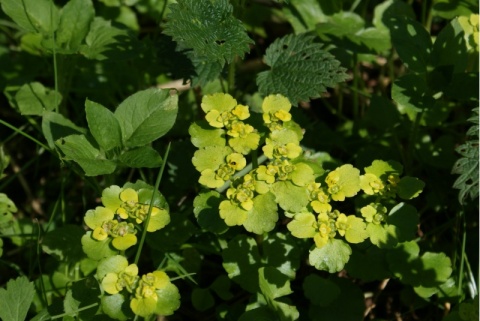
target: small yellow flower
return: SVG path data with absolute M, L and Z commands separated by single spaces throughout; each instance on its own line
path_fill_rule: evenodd
M 239 104 L 232 110 L 232 114 L 236 116 L 239 120 L 244 120 L 250 117 L 248 106 L 246 106 Z
M 239 171 L 243 169 L 246 165 L 246 160 L 242 154 L 238 153 L 232 153 L 226 157 L 227 165 L 237 171 Z
M 161 271 L 154 271 L 154 272 L 143 275 L 135 292 L 135 297 L 131 300 L 130 305 L 133 312 L 137 315 L 144 317 L 146 317 L 154 313 L 156 309 L 158 298 L 157 290 L 163 289 L 170 284 L 170 280 L 168 276 L 165 272 Z
M 120 194 L 120 198 L 124 203 L 127 207 L 132 208 L 136 206 L 138 202 L 138 194 L 134 189 L 128 188 L 126 189 L 124 189 Z
M 366 194 L 371 195 L 377 194 L 382 192 L 383 191 L 385 187 L 383 183 L 380 178 L 379 178 L 375 175 L 370 173 L 366 173 L 365 175 L 360 176 L 360 186 L 361 188 Z
M 282 110 L 280 110 L 276 112 L 275 111 L 274 115 L 276 118 L 284 122 L 290 121 L 292 117 L 290 113 L 288 111 Z
M 360 179 L 359 170 L 355 168 L 350 164 L 346 164 L 336 169 L 328 174 L 325 181 L 328 186 L 328 192 L 333 200 L 338 201 L 344 201 L 346 197 L 351 197 L 355 196 L 360 189 Z

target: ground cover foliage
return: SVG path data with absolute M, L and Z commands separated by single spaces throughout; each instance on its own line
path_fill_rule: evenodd
M 477 1 L 229 0 L 0 0 L 0 320 L 28 320 L 436 320 L 457 321 L 478 320 L 478 98 L 479 10 Z

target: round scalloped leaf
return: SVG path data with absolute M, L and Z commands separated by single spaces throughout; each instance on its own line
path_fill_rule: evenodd
M 296 214 L 293 218 L 293 220 L 288 223 L 287 227 L 290 232 L 294 236 L 298 238 L 313 238 L 317 231 L 315 227 L 317 223 L 316 216 L 309 212 L 302 212 Z
M 191 137 L 191 141 L 194 146 L 198 148 L 203 148 L 209 146 L 226 146 L 225 131 L 222 129 L 213 129 L 209 126 L 207 122 L 203 121 L 199 121 L 191 124 L 188 131 Z
M 126 302 L 124 296 L 119 293 L 112 295 L 106 295 L 102 296 L 101 301 L 101 307 L 103 312 L 110 317 L 116 320 L 122 320 L 122 321 L 130 319 L 127 315 L 130 315 L 130 309 L 128 306 L 128 302 Z
M 155 215 L 151 215 L 149 223 L 147 230 L 149 232 L 153 232 L 159 230 L 163 228 L 170 223 L 170 216 L 168 211 L 164 209 L 160 209 Z
M 345 268 L 350 276 L 361 279 L 363 281 L 367 282 L 386 279 L 392 277 L 392 273 L 390 272 L 386 257 L 386 250 L 379 249 L 378 247 L 373 246 L 369 247 L 364 253 L 359 249 L 354 250 Z
M 117 249 L 121 251 L 125 251 L 126 250 L 137 243 L 137 239 L 136 235 L 132 234 L 125 234 L 125 235 L 113 238 L 112 242 L 112 246 Z
M 225 163 L 225 159 L 229 154 L 233 152 L 231 148 L 226 146 L 209 146 L 202 149 L 197 150 L 192 158 L 192 162 L 196 169 L 200 172 L 204 171 L 206 169 L 216 170 L 221 164 Z
M 365 229 L 366 229 L 366 225 L 362 218 L 357 217 L 353 215 L 348 215 L 347 220 L 349 227 L 346 231 L 345 234 L 345 239 L 350 243 L 359 243 L 363 242 L 367 237 L 368 239 L 368 234 Z
M 275 195 L 276 201 L 283 210 L 294 213 L 302 211 L 300 210 L 307 205 L 309 200 L 308 190 L 304 187 L 296 186 L 292 182 L 288 181 L 280 181 L 273 184 L 271 190 Z
M 390 211 L 387 218 L 387 223 L 392 225 L 397 226 L 396 235 L 398 242 L 402 242 L 409 241 L 415 238 L 417 230 L 417 226 L 419 222 L 419 216 L 417 212 L 416 208 L 411 205 L 402 202 L 393 207 Z
M 253 132 L 248 134 L 244 137 L 238 137 L 230 138 L 229 141 L 229 145 L 233 150 L 237 152 L 245 155 L 258 148 L 260 140 L 260 136 L 257 132 Z
M 216 110 L 220 112 L 227 112 L 232 110 L 237 104 L 237 102 L 231 95 L 223 93 L 215 93 L 213 94 L 204 96 L 202 100 L 201 107 L 204 112 L 207 113 L 212 110 Z
M 422 282 L 421 282 L 423 286 L 433 286 L 441 284 L 447 281 L 450 276 L 452 272 L 451 262 L 450 258 L 446 256 L 446 254 L 442 252 L 440 253 L 427 252 L 422 255 L 420 259 L 422 263 L 423 270 L 421 274 L 422 274 Z M 432 273 L 432 270 L 436 272 Z
M 228 227 L 223 220 L 219 217 L 219 205 L 222 200 L 221 196 L 218 192 L 214 191 L 210 191 L 210 192 L 198 194 L 194 200 L 193 204 L 194 208 L 193 210 L 198 223 L 201 227 L 207 230 L 212 232 L 221 234 L 228 230 Z
M 423 298 L 428 298 L 435 294 L 439 293 L 440 291 L 440 297 L 445 297 L 450 298 L 454 297 L 458 295 L 457 288 L 457 284 L 456 286 L 455 281 L 453 278 L 449 278 L 446 282 L 439 286 L 430 287 L 426 287 L 420 286 L 414 287 L 414 290 L 416 294 Z M 478 320 L 478 318 L 474 320 Z
M 283 128 L 279 130 L 273 130 L 270 135 L 270 139 L 277 145 L 279 146 L 289 144 L 287 143 L 299 144 L 301 137 L 299 137 L 297 133 L 294 129 L 290 129 L 285 127 L 281 127 Z
M 226 225 L 230 226 L 241 225 L 247 220 L 249 212 L 245 210 L 238 205 L 233 203 L 229 200 L 225 200 L 220 203 L 219 208 L 219 213 L 221 218 L 225 221 Z
M 300 162 L 295 164 L 295 169 L 291 174 L 291 179 L 294 184 L 298 186 L 305 186 L 312 182 L 316 181 L 315 180 L 314 172 L 312 168 L 308 165 L 304 163 Z
M 424 187 L 425 187 L 425 183 L 419 179 L 414 177 L 413 177 L 406 176 L 401 178 L 397 186 L 397 193 L 400 198 L 407 200 L 412 199 L 416 197 L 422 192 Z
M 118 253 L 118 251 L 113 249 L 110 245 L 112 241 L 111 237 L 100 241 L 93 239 L 91 235 L 93 232 L 89 231 L 81 238 L 82 248 L 83 250 L 88 257 L 94 260 L 100 260 L 104 258 L 112 256 Z
M 152 196 L 154 190 L 152 186 L 147 188 L 143 188 L 138 190 L 138 202 L 142 204 L 151 204 Z M 153 200 L 153 206 L 160 208 L 160 209 L 169 210 L 169 206 L 163 194 L 158 191 L 156 191 Z
M 279 94 L 275 94 L 277 95 L 270 95 L 266 97 L 263 101 L 262 106 L 262 111 L 265 113 L 274 113 L 281 110 L 288 112 L 289 112 L 291 108 L 291 104 L 289 100 L 285 97 Z
M 256 196 L 253 200 L 254 203 L 251 211 L 249 211 L 248 216 L 246 220 L 243 225 L 247 231 L 252 232 L 259 235 L 270 231 L 274 229 L 275 225 L 278 220 L 278 210 L 277 205 L 275 201 L 275 197 L 271 192 L 264 194 Z
M 102 280 L 108 272 L 109 273 L 118 273 L 124 271 L 125 269 L 128 265 L 128 261 L 124 256 L 120 255 L 116 255 L 101 260 L 98 264 L 97 269 L 96 276 L 98 280 Z
M 367 173 L 373 174 L 382 180 L 386 180 L 388 177 L 388 175 L 394 174 L 401 175 L 403 171 L 403 166 L 399 163 L 395 161 L 390 160 L 388 161 L 378 160 L 374 160 L 370 166 L 364 168 L 366 174 Z
M 346 197 L 352 197 L 356 195 L 360 189 L 360 171 L 356 168 L 350 164 L 346 164 L 337 168 L 333 171 L 328 174 L 325 180 L 329 187 L 334 186 L 336 187 L 337 191 L 331 194 L 332 199 L 336 201 L 344 201 Z
M 102 191 L 102 195 L 101 199 L 104 206 L 111 209 L 112 211 L 116 211 L 116 210 L 123 202 L 120 198 L 120 194 L 122 190 L 122 188 L 116 185 L 113 185 L 106 188 Z
M 309 274 L 304 280 L 303 284 L 303 288 L 305 295 L 310 301 L 312 304 L 317 305 L 323 307 L 330 305 L 340 295 L 341 291 L 339 287 L 335 283 L 328 279 L 323 278 L 315 274 Z
M 172 314 L 176 310 L 180 307 L 180 295 L 177 287 L 173 283 L 168 283 L 165 287 L 156 290 L 156 295 L 157 293 L 158 299 L 157 304 L 155 309 L 155 313 L 161 315 L 167 316 Z
M 87 226 L 93 230 L 97 227 L 101 226 L 103 222 L 111 220 L 114 218 L 114 213 L 111 209 L 103 207 L 98 206 L 95 210 L 88 210 L 86 214 L 85 213 L 84 221 Z
M 397 231 L 397 227 L 393 225 L 384 224 L 380 225 L 381 224 L 368 223 L 366 230 L 369 236 L 371 242 L 375 245 L 380 248 L 392 248 L 396 246 L 398 242 Z
M 319 270 L 323 270 L 332 273 L 338 272 L 342 270 L 348 261 L 352 251 L 350 247 L 347 243 L 342 240 L 336 239 L 330 239 L 328 243 L 321 248 L 316 248 L 309 253 L 309 263 Z

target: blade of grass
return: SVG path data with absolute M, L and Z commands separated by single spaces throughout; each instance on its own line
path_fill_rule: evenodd
M 135 258 L 134 263 L 138 265 L 138 263 L 143 245 L 144 244 L 148 225 L 151 217 L 151 213 L 153 208 L 153 206 L 149 206 L 147 217 L 144 223 L 144 229 L 143 229 L 141 237 Z M 172 143 L 168 143 L 167 149 L 163 158 L 163 162 L 156 180 L 150 203 L 151 204 L 153 204 L 155 195 L 158 190 L 165 167 L 170 149 Z

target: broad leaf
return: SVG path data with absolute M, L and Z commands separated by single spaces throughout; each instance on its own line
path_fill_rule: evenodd
M 88 277 L 73 283 L 71 289 L 67 293 L 64 302 L 64 311 L 71 316 L 75 316 L 81 321 L 85 321 L 90 320 L 97 312 L 99 304 L 100 287 L 98 281 L 92 276 Z M 84 308 L 90 306 L 87 310 Z
M 22 86 L 15 96 L 15 100 L 20 111 L 24 115 L 42 115 L 46 111 L 51 111 L 55 109 L 60 103 L 62 99 L 61 95 L 55 91 L 45 88 L 41 83 L 37 82 L 32 82 Z
M 219 203 L 223 200 L 218 192 L 211 191 L 206 193 L 201 193 L 196 196 L 193 203 L 194 207 L 194 213 L 198 223 L 201 227 L 209 231 L 216 233 L 221 233 L 225 232 L 228 228 L 224 221 L 220 218 L 219 213 Z
M 42 131 L 48 143 L 49 147 L 53 149 L 55 146 L 55 141 L 61 138 L 66 137 L 70 135 L 77 134 L 87 134 L 87 130 L 74 124 L 74 123 L 67 118 L 60 114 L 55 112 L 44 112 L 42 119 Z
M 94 18 L 95 13 L 92 1 L 90 0 L 70 0 L 63 8 L 61 14 L 56 39 L 57 45 L 61 46 L 64 49 L 73 53 L 77 51 L 85 38 L 89 31 L 90 25 Z
M 402 202 L 393 207 L 390 211 L 387 218 L 387 223 L 393 225 L 397 228 L 396 231 L 396 236 L 399 242 L 403 242 L 412 240 L 415 236 L 418 228 L 419 221 L 419 217 L 416 209 L 411 205 Z
M 280 181 L 275 183 L 272 187 L 272 191 L 276 197 L 276 201 L 282 209 L 286 211 L 295 213 L 300 211 L 304 207 L 308 204 L 308 190 L 304 187 L 300 187 L 295 185 L 289 181 Z
M 435 105 L 435 101 L 431 95 L 429 95 L 429 91 L 425 79 L 415 74 L 407 74 L 395 80 L 395 81 L 392 87 L 392 99 L 396 102 L 398 110 L 403 114 L 407 114 L 409 118 L 413 121 L 418 113 L 425 109 L 427 110 Z
M 71 135 L 64 138 L 58 139 L 55 143 L 65 155 L 65 160 L 72 160 L 78 163 L 82 168 L 87 176 L 93 176 L 113 173 L 116 167 L 115 163 L 106 159 L 104 155 L 90 143 L 84 135 Z
M 29 282 L 27 278 L 23 276 L 16 279 L 12 279 L 8 281 L 5 289 L 3 288 L 0 289 L 0 318 L 4 321 L 21 321 L 25 320 L 26 316 L 34 297 L 35 292 L 33 283 Z
M 294 104 L 303 101 L 308 101 L 312 98 L 316 98 L 326 91 L 326 87 L 334 87 L 337 83 L 345 81 L 348 77 L 345 73 L 345 69 L 339 66 L 340 64 L 331 54 L 324 50 L 322 45 L 314 42 L 314 37 L 305 35 L 294 35 L 290 34 L 273 42 L 266 51 L 265 62 L 271 69 L 258 74 L 257 79 L 257 84 L 261 93 L 266 96 L 267 94 L 278 93 L 284 95 Z
M 174 284 L 170 283 L 168 285 L 162 288 L 155 291 L 157 295 L 158 299 L 157 304 L 155 309 L 155 313 L 159 315 L 163 315 L 167 316 L 172 314 L 176 310 L 180 307 L 180 294 L 177 287 Z
M 419 179 L 414 177 L 413 177 L 406 176 L 401 178 L 397 186 L 397 193 L 400 198 L 403 199 L 407 200 L 412 199 L 416 197 L 422 192 L 424 187 L 425 187 L 425 183 Z
M 84 256 L 84 254 L 81 245 L 81 239 L 84 233 L 84 229 L 76 225 L 65 225 L 49 232 L 43 237 L 42 246 L 43 251 L 55 257 L 60 262 L 65 262 L 72 265 L 80 261 Z
M 330 280 L 321 277 L 315 274 L 310 274 L 304 279 L 303 284 L 303 288 L 305 295 L 310 301 L 313 304 L 323 307 L 330 305 L 332 302 L 338 298 L 341 292 L 340 288 L 336 284 Z
M 292 26 L 296 34 L 314 30 L 317 24 L 326 20 L 326 16 L 317 0 L 291 0 L 283 4 L 282 12 L 287 20 Z
M 276 300 L 276 299 L 290 294 L 294 291 L 291 290 L 289 278 L 273 267 L 263 267 L 258 270 L 259 278 L 259 287 L 269 306 L 281 316 L 281 320 L 297 320 L 299 316 L 299 313 L 294 305 L 284 303 Z
M 103 106 L 87 99 L 85 103 L 85 107 L 86 117 L 90 131 L 100 147 L 106 151 L 110 150 L 116 147 L 120 147 L 122 143 L 122 136 L 119 123 L 112 112 Z
M 178 2 L 169 5 L 170 12 L 164 33 L 171 36 L 183 48 L 192 48 L 196 57 L 204 57 L 209 62 L 216 62 L 222 64 L 232 62 L 235 56 L 243 57 L 245 53 L 249 51 L 249 45 L 253 42 L 248 36 L 242 23 L 233 16 L 233 7 L 228 0 L 208 1 L 184 0 L 179 0 Z
M 81 240 L 82 248 L 86 255 L 90 258 L 97 261 L 105 258 L 110 257 L 118 253 L 118 251 L 114 249 L 111 245 L 112 238 L 108 238 L 102 241 L 97 241 L 91 236 L 92 232 L 88 230 Z
M 267 266 L 274 267 L 293 280 L 300 265 L 300 259 L 304 252 L 300 250 L 299 243 L 297 239 L 285 233 L 278 232 L 277 234 L 269 233 L 262 243 L 263 257 Z
M 209 146 L 226 146 L 225 131 L 221 129 L 214 129 L 205 121 L 200 122 L 196 122 L 192 124 L 189 128 L 189 132 L 191 139 L 193 145 L 198 148 L 203 148 Z
M 166 90 L 152 88 L 135 93 L 126 99 L 119 105 L 114 114 L 120 124 L 124 145 L 128 147 L 134 147 L 148 144 L 166 134 L 172 128 L 176 118 L 178 110 L 178 96 L 175 94 L 170 94 L 170 90 Z
M 56 30 L 58 22 L 58 10 L 52 0 L 1 0 L 1 9 L 16 23 L 23 29 L 30 32 L 41 33 L 47 36 L 51 36 L 54 31 Z
M 311 251 L 309 255 L 309 263 L 319 270 L 323 270 L 332 273 L 338 272 L 342 270 L 348 261 L 352 251 L 350 247 L 347 243 L 342 240 L 336 239 L 330 239 L 328 243 L 321 248 L 316 248 Z
M 118 161 L 123 165 L 133 168 L 153 168 L 160 167 L 162 163 L 162 158 L 155 149 L 149 146 L 144 146 L 135 148 L 128 151 L 124 152 L 119 156 Z
M 392 273 L 390 272 L 386 257 L 387 251 L 374 246 L 372 246 L 364 251 L 357 249 L 353 251 L 349 261 L 346 265 L 345 268 L 350 276 L 361 279 L 363 281 L 367 282 L 386 279 L 391 277 Z

